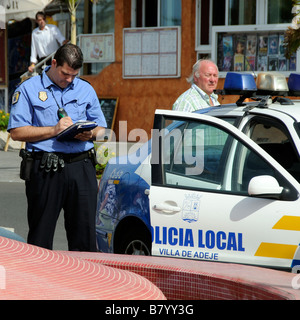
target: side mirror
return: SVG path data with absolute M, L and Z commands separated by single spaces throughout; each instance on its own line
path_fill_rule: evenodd
M 266 175 L 261 175 L 263 176 L 257 176 L 252 178 L 249 183 L 248 190 L 248 194 L 251 196 L 262 197 L 279 199 L 281 195 L 284 188 L 280 186 L 278 182 L 274 177 Z

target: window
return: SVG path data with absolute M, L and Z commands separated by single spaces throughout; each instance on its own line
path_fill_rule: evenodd
M 222 72 L 235 71 L 279 71 L 288 73 L 292 71 L 297 71 L 297 56 L 295 53 L 288 62 L 285 58 L 282 43 L 283 36 L 285 31 L 290 24 L 293 18 L 292 10 L 293 4 L 293 0 L 197 0 L 196 4 L 196 49 L 198 58 L 205 57 L 210 57 L 217 62 L 221 73 L 220 76 L 223 77 Z M 238 56 L 234 57 L 235 52 L 235 48 L 238 42 L 237 37 L 245 37 L 253 38 L 257 45 L 266 39 L 267 51 L 262 50 L 257 46 L 252 48 L 253 54 L 246 56 Z M 275 38 L 276 43 L 273 51 L 268 49 L 269 42 L 270 38 Z M 226 51 L 229 45 L 229 51 L 224 54 L 224 47 Z M 254 38 L 255 34 L 257 39 Z
M 180 26 L 181 24 L 181 0 L 161 0 L 160 3 L 160 26 Z
M 247 196 L 249 183 L 251 179 L 257 176 L 266 175 L 272 176 L 283 186 L 287 185 L 286 179 L 259 154 L 244 144 L 239 138 L 216 126 L 202 121 L 191 121 L 174 121 L 172 125 L 161 131 L 162 143 L 162 185 L 170 187 L 228 193 Z M 250 122 L 248 128 L 250 137 L 263 148 L 288 171 L 296 177 L 299 161 L 289 141 L 284 129 L 275 123 L 266 120 L 260 121 L 256 120 Z M 166 126 L 170 121 L 166 119 Z
M 213 0 L 212 16 L 212 25 L 214 26 L 218 26 L 225 25 L 226 4 L 226 0 Z
M 209 125 L 196 122 L 177 122 L 178 125 L 169 132 L 164 139 L 164 145 L 162 149 L 164 152 L 164 160 L 165 180 L 167 185 L 172 185 L 189 187 L 206 188 L 217 190 L 221 188 L 221 183 L 224 170 L 224 158 L 227 154 L 227 145 L 230 140 L 230 136 L 225 132 L 216 127 Z
M 181 26 L 181 0 L 132 0 L 133 14 L 133 22 L 132 27 L 149 27 L 172 26 Z
M 293 4 L 293 0 L 268 0 L 268 20 L 267 18 L 268 24 L 289 23 L 291 22 L 293 18 L 292 11 Z
M 262 157 L 252 150 L 248 148 L 244 145 L 238 141 L 234 160 L 233 162 L 232 179 L 229 190 L 235 192 L 243 194 L 248 196 L 248 188 L 250 180 L 254 177 L 264 175 L 269 175 L 275 177 L 275 172 L 274 168 L 269 165 Z
M 114 33 L 115 15 L 115 0 L 107 0 L 105 1 L 101 1 L 93 3 L 92 8 L 92 28 L 91 33 L 97 34 L 98 33 Z M 90 67 L 91 67 L 91 74 L 97 74 L 107 66 L 110 64 L 108 63 L 92 63 Z
M 256 24 L 256 0 L 230 0 L 229 2 L 228 19 L 228 24 L 231 25 L 239 25 Z
M 115 10 L 114 0 L 105 0 L 107 1 L 102 1 L 96 2 L 93 4 L 92 13 L 93 17 L 92 22 L 92 33 L 107 33 L 114 32 L 115 17 L 114 8 Z

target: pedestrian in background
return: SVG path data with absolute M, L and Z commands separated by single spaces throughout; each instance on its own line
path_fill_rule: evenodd
M 37 63 L 44 59 L 48 56 L 53 53 L 62 45 L 68 42 L 62 34 L 57 26 L 50 24 L 46 24 L 46 17 L 44 12 L 39 11 L 36 15 L 36 22 L 39 26 L 33 30 L 32 34 L 31 43 L 31 48 L 30 65 L 27 70 L 32 73 L 34 70 Z M 51 59 L 48 63 L 51 64 Z
M 199 109 L 219 105 L 218 96 L 213 92 L 217 88 L 219 73 L 218 68 L 214 62 L 210 60 L 206 59 L 202 59 L 197 61 L 193 67 L 192 75 L 186 80 L 191 84 L 191 88 L 186 91 L 182 94 L 179 97 L 175 102 L 172 109 L 174 110 L 192 112 Z

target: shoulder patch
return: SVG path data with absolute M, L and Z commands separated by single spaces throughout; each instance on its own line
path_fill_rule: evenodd
M 19 99 L 21 93 L 18 91 L 17 91 L 13 94 L 12 99 L 12 103 L 13 105 L 17 103 Z

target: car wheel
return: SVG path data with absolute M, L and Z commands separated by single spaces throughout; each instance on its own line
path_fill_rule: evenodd
M 148 256 L 151 255 L 151 246 L 144 235 L 140 234 L 136 234 L 135 236 L 131 236 L 127 238 L 124 242 L 123 250 L 122 250 L 124 254 L 133 255 L 144 255 Z

